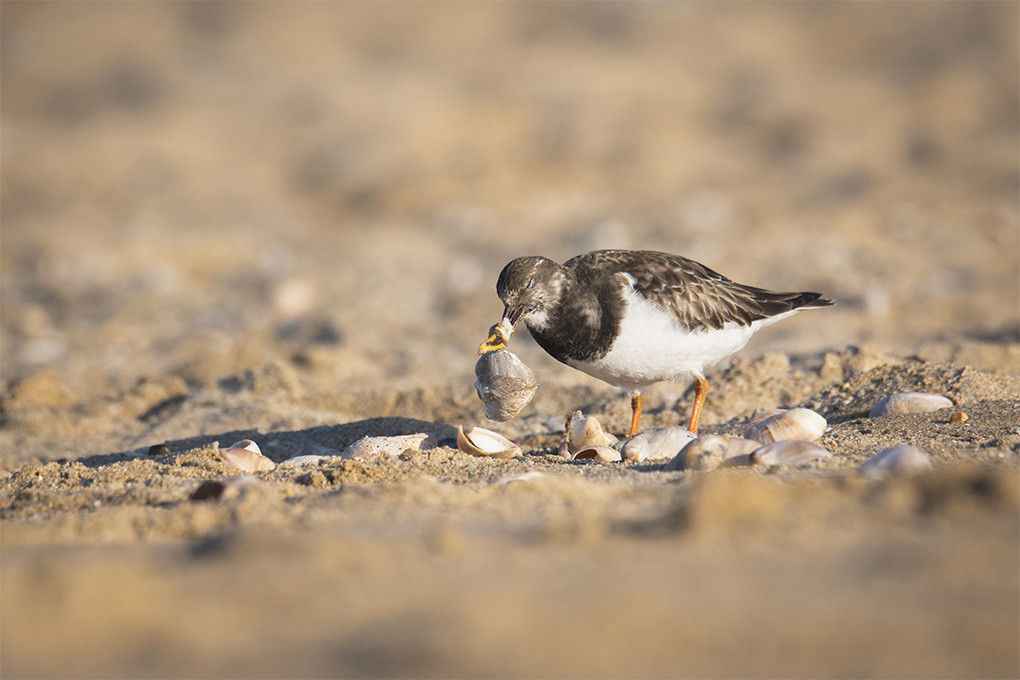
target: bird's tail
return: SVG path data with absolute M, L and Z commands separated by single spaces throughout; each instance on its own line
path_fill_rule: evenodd
M 789 304 L 791 309 L 804 308 L 815 308 L 831 306 L 835 304 L 833 300 L 821 297 L 821 294 L 812 292 L 803 292 L 790 295 L 792 296 L 784 300 Z

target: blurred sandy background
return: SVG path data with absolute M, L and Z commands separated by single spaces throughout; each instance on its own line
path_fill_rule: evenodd
M 456 423 L 482 419 L 470 386 L 477 345 L 502 311 L 493 288 L 502 264 L 522 254 L 560 259 L 603 247 L 657 249 L 687 255 L 743 283 L 781 290 L 817 290 L 839 301 L 833 310 L 799 316 L 758 335 L 741 356 L 783 352 L 806 377 L 743 375 L 747 397 L 710 393 L 706 424 L 725 424 L 760 407 L 795 404 L 828 386 L 822 355 L 837 352 L 840 379 L 884 363 L 859 357 L 912 357 L 1001 376 L 1020 370 L 1020 64 L 1016 2 L 587 3 L 295 2 L 4 2 L 0 10 L 0 371 L 4 397 L 0 428 L 3 467 L 45 481 L 4 495 L 4 676 L 85 675 L 718 675 L 788 675 L 1015 675 L 1015 498 L 918 533 L 911 512 L 889 533 L 872 534 L 887 515 L 854 520 L 854 535 L 826 553 L 825 525 L 799 526 L 762 551 L 764 570 L 740 571 L 756 559 L 725 539 L 725 548 L 646 542 L 641 531 L 556 530 L 578 507 L 613 527 L 655 503 L 671 508 L 690 492 L 684 480 L 625 471 L 592 487 L 555 486 L 526 501 L 485 496 L 483 515 L 472 514 L 490 469 L 425 492 L 388 467 L 376 501 L 332 503 L 329 493 L 363 479 L 349 470 L 324 480 L 301 520 L 278 495 L 258 496 L 272 511 L 200 513 L 187 503 L 189 464 L 118 469 L 98 511 L 67 467 L 82 458 L 95 493 L 106 470 L 154 444 L 244 430 L 289 433 L 387 414 Z M 626 417 L 612 389 L 553 362 L 523 333 L 514 346 L 548 390 L 518 434 L 541 435 L 573 408 L 594 403 L 612 423 Z M 987 430 L 976 439 L 955 429 L 945 441 L 1002 454 L 1017 472 L 1016 384 L 917 370 L 933 385 L 985 403 Z M 772 626 L 760 613 L 800 600 L 808 614 L 785 613 L 787 641 L 810 640 L 801 658 L 757 642 L 743 656 L 719 640 Z M 569 649 L 500 647 L 537 621 L 527 605 L 552 601 L 592 603 L 552 612 Z M 226 629 L 262 617 L 286 619 L 290 636 L 263 622 L 220 650 L 183 621 L 211 602 Z M 495 552 L 471 531 L 517 518 L 541 526 L 552 547 L 507 537 Z M 328 601 L 297 586 L 304 576 L 326 593 L 339 572 L 380 599 L 340 598 L 352 615 L 340 625 Z M 676 645 L 633 622 L 668 625 L 685 605 L 699 614 L 683 664 L 670 656 Z M 661 600 L 655 584 L 679 587 L 677 563 L 689 566 L 703 601 Z M 824 515 L 859 512 L 874 498 L 855 486 Z M 610 643 L 585 627 L 597 619 L 642 631 Z M 892 633 L 945 613 L 951 620 L 933 636 Z M 895 565 L 889 592 L 865 589 L 875 564 Z M 129 484 L 161 475 L 173 480 L 156 496 L 138 496 Z M 647 559 L 639 584 L 627 589 L 628 549 Z M 471 530 L 448 545 L 442 527 L 462 511 Z M 369 530 L 347 536 L 354 517 L 387 528 L 379 542 Z M 894 588 L 918 580 L 911 562 L 939 576 L 897 596 Z M 280 584 L 262 609 L 250 599 L 268 579 Z M 681 385 L 663 388 L 655 398 L 686 407 Z M 475 646 L 469 655 L 437 631 L 443 624 Z M 833 590 L 845 568 L 860 578 L 860 590 Z M 235 536 L 209 563 L 204 540 Z M 897 602 L 905 613 L 868 619 L 883 601 Z M 77 664 L 48 652 L 51 629 Z M 962 588 L 955 603 L 932 605 L 932 594 Z M 301 646 L 294 663 L 265 639 Z M 799 599 L 785 569 L 820 597 Z M 906 661 L 880 639 L 914 643 Z M 334 626 L 341 641 L 317 646 L 323 625 Z M 947 483 L 968 499 L 974 491 L 965 475 Z M 874 634 L 840 627 L 847 620 L 870 621 Z M 459 459 L 421 472 L 442 478 Z M 988 563 L 989 592 L 972 590 Z M 390 536 L 392 511 L 409 533 Z M 953 628 L 991 611 L 977 629 Z M 878 395 L 881 375 L 859 388 Z M 624 517 L 600 515 L 617 500 Z M 507 586 L 491 591 L 485 569 Z M 250 578 L 229 586 L 235 567 Z
M 7 380 L 55 366 L 74 390 L 89 390 L 148 371 L 174 371 L 191 381 L 209 380 L 269 354 L 311 359 L 301 377 L 323 387 L 383 378 L 408 384 L 470 377 L 473 349 L 501 311 L 493 286 L 501 265 L 520 254 L 540 253 L 561 260 L 599 246 L 661 249 L 690 256 L 740 281 L 778 289 L 821 290 L 841 302 L 822 325 L 800 317 L 757 338 L 749 351 L 811 351 L 867 342 L 910 353 L 929 340 L 1015 339 L 1018 315 L 1017 15 L 1013 3 L 561 3 L 89 3 L 9 3 L 3 8 L 2 369 Z

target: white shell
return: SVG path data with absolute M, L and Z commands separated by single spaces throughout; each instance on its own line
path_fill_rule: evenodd
M 557 456 L 568 459 L 572 458 L 572 452 L 570 451 L 567 439 L 565 437 L 558 447 Z
M 813 411 L 803 408 L 797 408 L 779 412 L 752 423 L 745 432 L 745 438 L 757 441 L 764 445 L 783 440 L 816 441 L 821 438 L 827 426 L 825 418 Z
M 501 349 L 481 355 L 475 365 L 476 380 L 474 386 L 479 397 L 483 402 L 483 407 L 487 418 L 498 421 L 509 420 L 518 414 L 531 400 L 537 389 L 537 382 L 533 373 L 518 357 L 508 350 Z
M 701 436 L 687 444 L 665 467 L 666 471 L 679 470 L 711 470 L 723 464 L 734 465 L 750 465 L 749 454 L 761 447 L 760 442 L 742 438 L 723 435 L 708 435 Z
M 763 446 L 749 455 L 751 464 L 776 465 L 800 465 L 831 457 L 830 453 L 823 447 L 806 441 L 796 440 L 782 440 Z
M 573 456 L 573 460 L 592 459 L 602 462 L 617 462 L 622 460 L 621 453 L 615 449 L 604 445 L 585 445 L 576 451 Z
M 907 477 L 919 474 L 932 469 L 932 464 L 930 458 L 926 453 L 912 446 L 903 444 L 883 450 L 860 465 L 858 471 L 861 476 L 871 479 L 880 479 L 888 477 Z
M 458 427 L 457 438 L 458 449 L 462 452 L 477 456 L 500 458 L 508 458 L 522 454 L 519 446 L 496 432 L 468 425 L 462 425 Z
M 874 418 L 891 415 L 926 412 L 938 410 L 945 408 L 951 408 L 955 405 L 951 400 L 943 396 L 929 393 L 915 392 L 899 392 L 886 397 L 879 401 L 869 413 L 869 418 Z
M 564 441 L 568 453 L 573 454 L 581 448 L 587 446 L 607 446 L 615 444 L 618 440 L 614 435 L 604 432 L 598 420 L 592 416 L 585 417 L 580 411 L 574 411 L 567 421 Z
M 619 447 L 623 460 L 638 461 L 672 458 L 691 441 L 697 438 L 695 434 L 680 426 L 674 426 L 649 430 L 623 440 L 623 446 Z
M 343 459 L 364 458 L 375 455 L 382 455 L 397 456 L 407 449 L 424 451 L 436 448 L 437 442 L 435 435 L 423 433 L 395 436 L 364 437 L 355 442 L 345 449 L 340 455 Z
M 232 466 L 249 473 L 273 469 L 277 466 L 272 460 L 262 455 L 258 445 L 249 438 L 238 442 L 225 449 L 219 449 L 217 453 L 222 460 Z

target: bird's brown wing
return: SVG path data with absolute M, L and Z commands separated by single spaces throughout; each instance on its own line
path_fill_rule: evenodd
M 731 322 L 744 325 L 801 307 L 819 307 L 834 304 L 816 293 L 779 293 L 737 283 L 699 263 L 681 256 L 653 251 L 601 250 L 578 256 L 565 263 L 565 267 L 574 271 L 579 280 L 606 276 L 613 273 L 626 273 L 632 277 L 635 291 L 653 303 L 676 314 L 680 323 L 690 330 L 718 329 Z

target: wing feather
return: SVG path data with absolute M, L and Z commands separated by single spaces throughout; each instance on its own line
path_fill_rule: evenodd
M 651 251 L 603 250 L 580 255 L 566 262 L 564 266 L 574 271 L 579 280 L 595 280 L 616 273 L 628 273 L 635 291 L 650 301 L 674 313 L 681 324 L 690 330 L 722 328 L 727 322 L 743 325 L 801 307 L 818 307 L 833 304 L 815 293 L 779 293 L 737 283 L 699 263 L 681 256 Z

